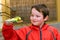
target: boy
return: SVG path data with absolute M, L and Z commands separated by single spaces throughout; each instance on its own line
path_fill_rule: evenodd
M 49 11 L 46 5 L 42 4 L 38 4 L 40 5 L 36 5 L 32 6 L 31 10 L 31 14 L 30 17 L 31 23 L 32 25 L 24 27 L 25 28 L 21 28 L 18 30 L 13 30 L 13 23 L 12 22 L 6 23 L 8 22 L 4 22 L 2 32 L 5 40 L 60 40 L 58 31 L 53 27 L 45 23 L 48 19 L 49 13 Z

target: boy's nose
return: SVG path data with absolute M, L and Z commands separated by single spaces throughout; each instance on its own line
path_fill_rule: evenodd
M 34 15 L 33 19 L 36 20 L 36 17 Z

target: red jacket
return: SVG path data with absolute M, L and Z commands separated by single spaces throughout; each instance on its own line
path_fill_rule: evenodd
M 41 29 L 37 26 L 32 25 L 30 26 L 24 27 L 20 29 L 16 30 L 13 30 L 13 25 L 12 24 L 10 25 L 9 26 L 4 23 L 2 30 L 3 35 L 5 40 L 60 40 L 60 37 L 56 29 L 53 27 L 46 24 L 43 25 Z

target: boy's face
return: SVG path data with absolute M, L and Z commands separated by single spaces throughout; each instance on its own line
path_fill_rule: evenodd
M 33 7 L 30 18 L 32 24 L 38 26 L 39 26 L 46 20 L 44 20 L 42 12 L 39 12 L 34 8 Z

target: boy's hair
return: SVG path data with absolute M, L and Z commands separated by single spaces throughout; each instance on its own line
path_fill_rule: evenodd
M 39 5 L 35 5 L 31 7 L 31 9 L 34 8 L 39 12 L 42 12 L 44 17 L 44 18 L 48 15 L 49 17 L 49 11 L 46 5 L 44 4 L 37 4 Z

